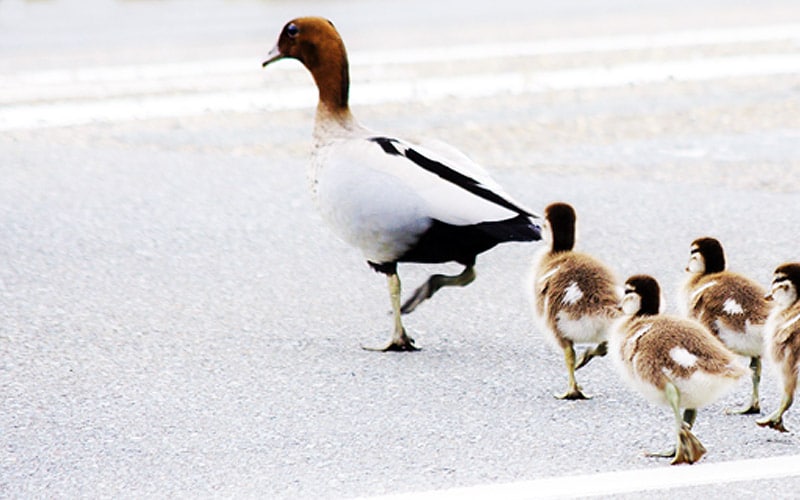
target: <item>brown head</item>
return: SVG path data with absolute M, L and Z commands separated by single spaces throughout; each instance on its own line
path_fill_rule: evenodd
M 551 251 L 555 252 L 568 251 L 573 250 L 575 244 L 576 226 L 576 214 L 572 206 L 566 203 L 559 203 L 549 204 L 545 209 L 545 218 L 549 227 L 552 238 L 551 247 Z
M 269 63 L 286 58 L 292 58 L 301 62 L 311 73 L 318 87 L 320 102 L 332 110 L 348 108 L 349 78 L 349 68 L 346 50 L 343 42 L 335 27 L 329 20 L 318 17 L 301 17 L 288 22 L 281 31 L 277 43 L 262 66 L 266 67 Z
M 641 316 L 658 315 L 660 308 L 660 287 L 657 281 L 653 277 L 646 275 L 634 275 L 627 280 L 625 284 L 625 288 L 621 306 L 624 313 L 628 315 Z
M 787 263 L 779 266 L 775 269 L 770 291 L 766 298 L 769 300 L 774 300 L 777 306 L 782 309 L 786 309 L 795 303 L 800 297 L 800 263 Z
M 693 241 L 690 248 L 690 259 L 686 271 L 699 274 L 707 274 L 721 272 L 725 270 L 726 264 L 724 252 L 721 244 L 717 239 L 709 237 L 702 237 Z

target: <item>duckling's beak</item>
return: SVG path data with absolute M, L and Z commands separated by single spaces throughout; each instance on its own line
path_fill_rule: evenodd
M 771 292 L 765 295 L 764 298 L 767 301 L 771 301 L 773 300 L 773 296 L 772 296 Z
M 269 64 L 285 57 L 281 52 L 277 43 L 269 53 L 267 59 L 262 63 L 262 67 L 265 67 Z

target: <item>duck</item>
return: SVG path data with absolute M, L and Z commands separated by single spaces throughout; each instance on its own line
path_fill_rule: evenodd
M 690 246 L 690 254 L 686 271 L 688 275 L 682 288 L 680 304 L 686 315 L 699 321 L 735 353 L 749 358 L 752 377 L 752 387 L 750 403 L 742 409 L 728 412 L 743 414 L 760 414 L 759 386 L 761 377 L 761 359 L 763 351 L 763 330 L 770 308 L 765 296 L 767 291 L 755 281 L 743 275 L 726 270 L 725 253 L 719 239 L 705 236 L 695 239 Z
M 282 28 L 276 44 L 263 63 L 264 67 L 283 59 L 296 59 L 309 71 L 318 89 L 309 174 L 312 196 L 325 221 L 342 240 L 361 251 L 370 267 L 387 278 L 393 321 L 392 337 L 387 347 L 367 350 L 390 351 L 414 351 L 418 349 L 413 338 L 407 334 L 401 318 L 444 287 L 465 287 L 476 279 L 476 256 L 502 243 L 536 241 L 541 239 L 540 217 L 517 202 L 480 166 L 454 147 L 433 139 L 414 142 L 368 129 L 355 119 L 349 106 L 349 63 L 344 41 L 330 20 L 319 17 L 301 17 L 290 21 Z M 438 264 L 454 262 L 463 266 L 462 272 L 453 276 L 433 274 L 402 304 L 398 263 Z
M 568 400 L 590 399 L 576 382 L 575 372 L 595 357 L 604 356 L 607 352 L 607 333 L 613 321 L 618 315 L 619 292 L 615 275 L 606 265 L 591 255 L 575 250 L 577 216 L 574 208 L 567 203 L 557 202 L 547 206 L 544 211 L 544 227 L 545 241 L 549 240 L 549 247 L 541 250 L 534 259 L 533 269 L 534 319 L 551 344 L 563 353 L 568 377 L 568 387 L 566 392 L 555 397 Z M 594 344 L 576 359 L 575 343 Z
M 652 402 L 670 407 L 675 417 L 676 443 L 674 448 L 662 453 L 648 453 L 647 456 L 672 457 L 672 464 L 695 463 L 706 453 L 706 449 L 692 431 L 698 409 L 715 401 L 732 389 L 739 379 L 747 375 L 749 368 L 703 325 L 695 320 L 660 313 L 661 291 L 659 284 L 651 275 L 633 275 L 625 281 L 624 294 L 620 304 L 622 315 L 614 324 L 609 335 L 609 354 L 617 371 L 630 387 Z
M 766 323 L 765 332 L 765 350 L 769 361 L 775 367 L 782 385 L 783 394 L 779 407 L 767 417 L 756 421 L 759 426 L 771 428 L 781 432 L 788 432 L 783 421 L 783 416 L 792 404 L 797 385 L 800 368 L 800 263 L 786 263 L 777 267 L 774 272 L 768 299 L 773 305 Z

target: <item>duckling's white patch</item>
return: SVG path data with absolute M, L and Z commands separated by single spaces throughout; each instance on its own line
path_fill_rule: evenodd
M 691 300 L 694 301 L 702 292 L 711 287 L 715 285 L 716 285 L 717 281 L 712 281 L 708 283 L 707 283 L 694 291 L 691 295 Z
M 800 320 L 800 314 L 799 314 L 788 321 L 783 324 L 781 328 L 785 329 L 789 327 L 795 323 Z
M 543 275 L 538 279 L 538 283 L 543 283 L 552 276 L 559 271 L 560 267 L 561 266 L 558 266 Z
M 729 349 L 738 354 L 751 357 L 758 356 L 762 354 L 764 342 L 763 338 L 764 324 L 754 324 L 749 320 L 745 321 L 744 330 L 741 331 L 727 327 L 724 322 L 717 320 L 715 323 L 720 339 Z
M 571 305 L 577 303 L 584 295 L 577 282 L 573 281 L 565 290 L 565 294 L 562 300 L 562 303 Z
M 744 314 L 744 311 L 741 305 L 733 298 L 729 298 L 724 302 L 723 307 L 723 311 L 728 314 L 733 315 Z
M 699 358 L 684 348 L 679 346 L 676 346 L 671 349 L 669 353 L 670 357 L 677 363 L 683 367 L 688 368 L 694 366 Z
M 556 320 L 556 324 L 561 336 L 570 340 L 575 343 L 597 343 L 606 339 L 607 331 L 610 326 L 610 321 L 604 316 L 585 315 L 578 318 L 570 318 L 568 314 L 562 311 L 557 314 Z

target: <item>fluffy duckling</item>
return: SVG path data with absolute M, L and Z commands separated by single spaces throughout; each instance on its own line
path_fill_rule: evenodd
M 407 335 L 400 314 L 410 312 L 442 287 L 467 285 L 474 280 L 476 256 L 500 243 L 511 241 L 531 241 L 540 239 L 538 217 L 515 201 L 480 167 L 454 148 L 439 142 L 412 143 L 395 137 L 374 132 L 360 125 L 352 115 L 348 104 L 349 86 L 348 58 L 343 41 L 331 22 L 319 17 L 302 17 L 285 24 L 264 66 L 280 59 L 292 58 L 301 62 L 311 73 L 319 92 L 314 129 L 310 175 L 313 195 L 324 219 L 343 240 L 360 249 L 370 266 L 387 277 L 394 320 L 392 340 L 383 350 L 417 350 L 413 339 Z M 456 276 L 433 275 L 401 306 L 401 286 L 397 271 L 398 262 L 441 263 L 452 261 L 462 264 L 464 271 Z
M 564 203 L 554 203 L 545 208 L 545 226 L 550 237 L 550 248 L 543 249 L 537 257 L 533 267 L 534 315 L 546 337 L 563 352 L 568 374 L 568 390 L 558 398 L 574 400 L 587 398 L 576 381 L 575 371 L 589 362 L 593 357 L 605 355 L 607 351 L 606 332 L 617 315 L 619 299 L 614 275 L 605 265 L 590 255 L 574 251 L 576 232 L 576 215 L 573 207 Z M 578 360 L 573 346 L 577 343 L 587 343 L 596 344 L 593 348 L 587 349 Z
M 660 302 L 660 287 L 654 278 L 646 275 L 636 275 L 627 280 L 621 306 L 623 315 L 613 326 L 609 338 L 609 349 L 615 366 L 624 379 L 636 390 L 655 403 L 669 406 L 674 411 L 677 439 L 675 451 L 650 456 L 675 456 L 671 464 L 694 463 L 707 451 L 691 431 L 699 407 L 709 404 L 731 389 L 739 378 L 746 375 L 748 371 L 728 349 L 702 325 L 693 320 L 659 314 Z M 681 407 L 686 409 L 681 416 Z
M 765 418 L 757 421 L 758 425 L 775 429 L 782 432 L 787 432 L 783 422 L 783 416 L 792 404 L 797 385 L 800 366 L 800 263 L 788 263 L 780 266 L 775 270 L 769 298 L 774 303 L 765 328 L 765 348 L 769 359 L 776 367 L 782 383 L 783 395 L 780 405 L 777 410 Z
M 749 414 L 760 414 L 759 387 L 761 372 L 761 357 L 763 349 L 763 328 L 769 312 L 769 305 L 764 297 L 766 292 L 759 284 L 744 276 L 726 270 L 725 255 L 719 240 L 704 236 L 693 241 L 690 248 L 690 256 L 686 270 L 689 274 L 682 291 L 682 306 L 686 308 L 687 315 L 699 321 L 722 341 L 734 353 L 750 358 L 750 366 L 752 373 L 752 391 L 749 405 L 736 413 Z

